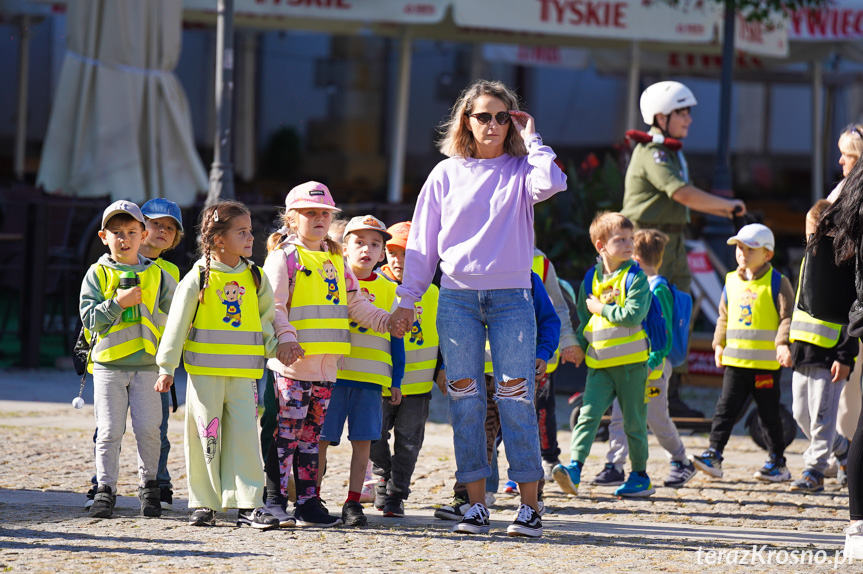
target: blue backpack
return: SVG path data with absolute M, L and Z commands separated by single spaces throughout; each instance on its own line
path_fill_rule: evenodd
M 675 286 L 670 284 L 666 278 L 657 275 L 649 279 L 651 292 L 655 290 L 658 284 L 664 285 L 671 291 L 673 298 L 672 329 L 672 346 L 667 357 L 674 368 L 686 362 L 687 354 L 690 322 L 693 305 L 691 295 L 681 291 Z
M 666 347 L 668 334 L 664 318 L 662 313 L 661 304 L 657 297 L 651 291 L 651 304 L 646 318 L 642 321 L 642 325 L 647 336 L 651 350 L 660 350 Z M 632 263 L 628 269 L 625 281 L 625 287 L 628 292 L 637 273 L 641 271 L 640 267 L 636 263 Z M 588 297 L 592 294 L 592 285 L 596 270 L 595 266 L 589 269 L 585 275 L 584 282 L 585 295 Z

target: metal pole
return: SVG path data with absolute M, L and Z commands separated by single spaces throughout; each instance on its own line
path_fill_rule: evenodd
M 28 103 L 30 44 L 30 16 L 22 15 L 19 24 L 19 49 L 18 72 L 18 94 L 14 157 L 14 170 L 15 178 L 19 181 L 24 181 L 25 171 Z
M 400 58 L 398 77 L 395 121 L 393 131 L 393 142 L 391 154 L 388 195 L 388 202 L 394 204 L 402 203 L 402 193 L 406 147 L 406 137 L 409 97 L 411 69 L 412 41 L 409 30 L 405 28 L 401 37 Z
M 640 74 L 641 68 L 641 56 L 640 43 L 637 39 L 631 42 L 631 50 L 629 74 L 627 100 L 626 129 L 636 129 L 639 125 L 636 110 L 638 106 Z
M 823 132 L 824 126 L 823 115 L 824 111 L 823 82 L 823 67 L 820 61 L 811 62 L 812 70 L 812 88 L 813 92 L 812 99 L 812 127 L 813 131 L 812 138 L 813 143 L 811 189 L 811 200 L 813 204 L 823 197 L 824 187 L 824 143 Z
M 723 41 L 720 102 L 719 131 L 717 149 L 717 163 L 714 175 L 713 184 L 714 193 L 719 192 L 731 193 L 730 148 L 730 132 L 734 54 L 734 49 L 736 13 L 734 0 L 725 0 L 724 36 Z
M 216 122 L 213 163 L 211 167 L 209 191 L 206 203 L 207 206 L 217 203 L 220 199 L 235 199 L 233 166 L 231 160 L 233 87 L 234 49 L 233 15 L 234 11 L 234 0 L 218 0 L 218 8 L 215 88 Z

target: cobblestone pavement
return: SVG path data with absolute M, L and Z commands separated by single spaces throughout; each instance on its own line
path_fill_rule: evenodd
M 479 572 L 502 571 L 539 572 L 740 572 L 863 571 L 863 563 L 833 565 L 848 515 L 846 491 L 829 478 L 823 494 L 790 494 L 787 484 L 762 484 L 751 477 L 766 455 L 746 436 L 734 436 L 726 451 L 725 478 L 718 480 L 699 474 L 683 489 L 658 488 L 655 496 L 640 500 L 617 500 L 610 489 L 583 484 L 578 497 L 564 496 L 553 483 L 546 488 L 545 536 L 538 540 L 508 538 L 504 531 L 517 509 L 517 499 L 500 493 L 492 510 L 492 533 L 480 537 L 450 534 L 451 523 L 433 519 L 434 507 L 450 500 L 454 468 L 451 430 L 445 423 L 444 400 L 436 395 L 432 415 L 404 519 L 386 519 L 366 504 L 371 525 L 362 529 L 296 529 L 261 532 L 234 527 L 236 511 L 219 514 L 216 528 L 187 527 L 185 472 L 182 454 L 182 409 L 171 417 L 169 435 L 173 445 L 169 468 L 175 483 L 175 510 L 156 520 L 139 516 L 136 489 L 134 440 L 129 431 L 123 441 L 118 507 L 112 520 L 91 519 L 82 508 L 92 472 L 92 405 L 76 412 L 65 400 L 69 383 L 59 396 L 49 397 L 64 403 L 0 400 L 0 571 L 23 572 L 217 572 L 230 571 L 253 572 Z M 346 494 L 350 451 L 347 441 L 331 450 L 330 470 L 322 491 L 332 513 L 337 513 Z M 651 435 L 648 470 L 655 484 L 661 484 L 668 466 L 664 453 Z M 585 477 L 590 479 L 602 466 L 607 443 L 596 443 L 587 462 Z M 805 442 L 798 438 L 788 450 L 789 465 L 794 475 L 801 473 Z M 708 443 L 705 435 L 683 437 L 689 452 L 700 452 Z M 559 397 L 559 421 L 568 420 L 564 397 Z M 568 451 L 569 432 L 558 434 L 564 452 Z M 506 460 L 501 450 L 501 476 L 505 476 Z

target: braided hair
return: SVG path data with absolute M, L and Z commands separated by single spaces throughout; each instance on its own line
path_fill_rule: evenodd
M 215 237 L 226 233 L 231 227 L 233 218 L 244 215 L 251 215 L 249 210 L 242 202 L 226 200 L 210 206 L 203 210 L 199 227 L 200 240 L 199 253 L 205 261 L 204 279 L 200 287 L 198 298 L 200 303 L 204 304 L 204 291 L 209 285 L 211 252 L 215 247 Z M 241 254 L 240 259 L 245 262 L 249 270 L 253 266 L 252 262 Z M 260 288 L 259 274 L 252 273 L 256 288 Z

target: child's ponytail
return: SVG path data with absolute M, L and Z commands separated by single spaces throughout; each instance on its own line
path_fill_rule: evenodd
M 249 259 L 244 256 L 240 256 L 241 260 L 246 263 L 247 267 L 252 273 L 255 285 L 257 291 L 259 291 L 261 286 L 261 281 L 260 274 L 255 272 L 253 269 L 254 265 Z

